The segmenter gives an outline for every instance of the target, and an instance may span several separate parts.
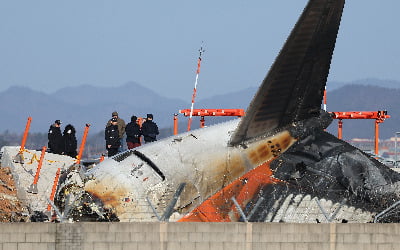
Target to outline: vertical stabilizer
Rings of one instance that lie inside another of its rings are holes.
[[[283,47],[248,108],[231,139],[230,144],[235,145],[268,133],[291,123],[319,115],[323,94],[329,71],[330,65],[343,10],[345,0],[310,0],[307,5]]]

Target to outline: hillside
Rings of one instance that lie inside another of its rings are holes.
[[[90,86],[72,87],[64,88],[52,94],[44,94],[28,88],[18,87],[12,87],[5,91],[0,93],[0,113],[2,117],[7,117],[7,122],[0,123],[0,132],[7,130],[11,132],[23,132],[28,115],[32,117],[31,132],[46,132],[53,121],[60,118],[64,126],[70,123],[74,125],[78,131],[83,131],[86,123],[91,123],[91,131],[99,132],[103,130],[106,123],[111,117],[111,113],[116,110],[125,121],[129,122],[131,116],[135,115],[140,117],[144,116],[148,113],[153,113],[156,121],[162,127],[172,125],[173,115],[177,110],[188,107],[188,104],[181,101],[160,96],[154,92],[136,83],[128,83],[121,86],[103,88]]]
[[[51,94],[45,94],[25,87],[13,87],[0,93],[0,114],[3,121],[0,125],[0,132],[23,133],[28,115],[32,117],[31,132],[46,133],[50,124],[57,119],[63,120],[63,127],[69,123],[77,127],[79,137],[86,123],[91,123],[90,134],[101,133],[107,120],[110,118],[112,111],[117,110],[125,121],[129,122],[131,115],[144,116],[148,113],[153,113],[156,121],[160,128],[166,128],[164,137],[172,133],[173,115],[181,109],[190,108],[190,100],[186,103],[180,100],[167,98],[159,95],[153,91],[139,84],[131,82],[120,86],[110,87],[95,87],[87,85],[76,87],[68,87]],[[400,130],[396,124],[399,124],[400,90],[396,88],[379,87],[371,85],[350,84],[328,91],[328,111],[368,111],[387,110],[392,117],[380,125],[381,129],[381,138],[393,137],[395,132]],[[251,87],[241,91],[233,92],[205,99],[200,99],[195,104],[195,108],[239,108],[246,109],[257,88]],[[345,120],[344,125],[344,139],[357,137],[366,138],[373,138],[374,122],[367,120]],[[233,118],[226,117],[211,118],[207,116],[206,121],[207,125]],[[185,131],[187,118],[179,115],[179,131]],[[336,120],[328,129],[332,134],[337,134],[337,123]],[[198,118],[194,117],[193,127],[198,127]],[[391,80],[389,86],[395,86],[395,82]],[[380,80],[376,82],[385,86]]]
[[[358,85],[354,84],[345,86],[327,93],[327,103],[328,111],[370,111],[387,110],[391,118],[387,119],[384,123],[380,124],[380,138],[384,139],[389,138],[394,136],[395,132],[400,131],[400,108],[400,89],[390,88],[385,88],[376,86],[364,85]],[[343,120],[343,136],[345,139],[356,138],[374,138],[374,120]],[[327,130],[336,135],[337,133],[337,121],[334,121]]]

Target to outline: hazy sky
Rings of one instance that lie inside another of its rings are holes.
[[[113,86],[132,81],[142,84],[167,97],[180,98],[190,102],[195,79],[198,51],[202,44],[205,49],[198,86],[198,99],[251,87],[258,86],[264,77],[307,2],[306,0],[254,0],[250,1],[238,0],[206,0],[202,1],[184,0],[160,1],[112,0],[75,0],[65,1],[43,0],[0,0],[0,92],[14,85],[27,86],[49,93],[66,86],[87,84],[99,86]],[[400,80],[399,46],[400,40],[398,31],[400,0],[347,0],[329,77],[330,81],[350,81],[372,77],[383,79]]]

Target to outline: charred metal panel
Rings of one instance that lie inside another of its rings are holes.
[[[367,210],[354,207],[347,203],[345,199],[337,201],[328,200],[312,194],[305,193],[298,189],[289,185],[285,185],[279,184],[265,186],[262,190],[263,194],[261,201],[255,212],[247,219],[253,222],[274,222],[297,223],[367,223],[372,221],[375,213]],[[249,213],[249,211],[245,211],[245,213]]]
[[[274,63],[248,108],[245,115],[230,142],[232,146],[262,135],[279,127],[283,127],[293,122],[319,115],[319,111],[328,74],[344,5],[344,0],[314,0],[309,2]]]
[[[328,222],[324,219],[323,211],[314,211],[319,209],[317,201],[330,202],[331,206],[336,205],[335,209],[326,209],[328,215],[332,215],[341,203],[340,209],[332,220],[336,222],[372,222],[375,216],[400,200],[400,174],[390,169],[386,166],[358,149],[328,133],[321,130],[314,132],[295,144],[287,151],[270,164],[275,178],[282,180],[285,184],[267,185],[260,192],[248,205],[249,210],[262,197],[264,201],[248,221],[314,222]],[[385,222],[399,222],[400,218],[398,209],[385,217]],[[296,201],[296,197],[307,198],[309,201]],[[293,217],[293,213],[301,216]],[[287,212],[291,209],[291,213]]]

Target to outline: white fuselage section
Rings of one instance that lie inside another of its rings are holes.
[[[177,135],[155,142],[144,145],[136,149],[154,164],[150,164],[132,151],[122,153],[112,158],[107,159],[88,172],[90,180],[85,183],[85,190],[102,201],[104,207],[112,210],[120,221],[152,221],[157,220],[154,210],[161,217],[180,184],[185,183],[184,189],[175,207],[176,212],[172,220],[179,218],[225,186],[248,171],[272,159],[290,147],[295,140],[287,131],[246,144],[246,147],[240,146],[228,146],[231,134],[236,128],[240,119],[236,119],[231,121]],[[130,155],[125,158],[120,155]]]

